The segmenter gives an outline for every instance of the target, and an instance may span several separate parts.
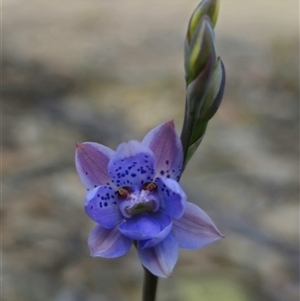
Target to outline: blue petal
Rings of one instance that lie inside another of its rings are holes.
[[[204,211],[194,204],[188,202],[183,216],[178,220],[173,220],[172,232],[175,235],[179,245],[179,247],[189,249],[195,249],[203,247],[223,237],[224,237],[219,231],[210,218]]]
[[[80,179],[84,187],[88,190],[90,190],[98,186],[103,185],[110,183],[110,180],[107,167],[110,160],[114,153],[114,151],[107,147],[103,145],[97,143],[89,142],[84,142],[86,143],[76,144],[75,162],[77,171]]]
[[[148,240],[140,241],[140,246],[142,249],[152,247],[159,243],[166,238],[166,237],[170,232],[172,228],[172,220],[169,215],[168,215],[160,210],[161,211],[159,211],[155,213],[151,213],[151,217],[156,220],[159,225],[160,225],[161,231],[153,238]]]
[[[107,185],[103,185],[96,188],[87,193],[85,201],[85,210],[89,217],[101,225],[106,228],[112,228],[118,223],[122,221],[122,215],[119,209],[117,202],[117,198],[115,190],[111,186]]]
[[[160,226],[156,219],[152,218],[149,214],[145,214],[137,215],[127,219],[124,219],[122,223],[119,225],[119,229],[121,233],[130,238],[134,240],[143,240],[152,238],[156,236],[161,230]]]
[[[122,235],[119,231],[117,226],[111,229],[107,229],[99,225],[93,229],[90,234],[88,239],[88,243],[92,257],[99,257],[114,258],[122,256],[126,254],[129,250],[132,244],[132,240]]]
[[[186,203],[187,198],[179,183],[175,180],[163,177],[159,177],[155,181],[158,187],[158,192],[160,197],[160,201],[161,209],[172,217],[176,219],[180,218],[183,215]]]
[[[178,180],[180,176],[182,171],[183,159],[183,151],[181,141],[179,136],[176,131],[173,121],[168,121],[158,126],[150,131],[143,139],[142,143],[148,147],[152,150],[156,159],[156,176],[162,176],[169,177],[173,179]]]
[[[155,171],[154,169],[155,163],[155,159],[153,154],[151,150],[143,145],[137,141],[131,141],[120,144],[118,147],[108,166],[109,174],[112,181],[117,187],[131,186],[135,186],[139,187],[145,183],[149,182],[153,180]]]
[[[178,245],[175,238],[171,233],[165,239],[158,244],[151,248],[141,248],[140,243],[138,243],[138,251],[139,257],[144,267],[145,267],[153,274],[160,277],[168,277],[170,276],[178,258]]]

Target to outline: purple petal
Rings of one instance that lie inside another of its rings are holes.
[[[175,180],[163,177],[158,177],[155,181],[158,187],[158,192],[160,197],[160,201],[161,209],[174,218],[179,219],[183,215],[186,204],[187,198],[179,183]]]
[[[75,162],[77,171],[80,179],[84,187],[89,190],[95,187],[102,185],[107,184],[111,182],[109,178],[107,165],[110,159],[115,152],[109,148],[97,143],[89,142],[84,142],[86,143],[76,144]]]
[[[184,213],[182,217],[178,220],[173,220],[173,224],[172,231],[176,237],[180,248],[195,249],[203,247],[222,237],[224,237],[219,231],[210,218],[204,211],[194,204],[188,202]]]
[[[169,215],[168,215],[161,211],[159,211],[155,213],[151,213],[151,217],[156,220],[159,225],[160,225],[161,231],[153,238],[148,240],[140,241],[140,247],[143,249],[152,247],[159,243],[166,238],[166,237],[170,232],[172,228],[172,220]]]
[[[112,181],[117,187],[130,186],[137,186],[139,187],[143,184],[149,182],[153,180],[154,174],[155,159],[153,154],[151,150],[137,141],[130,141],[120,144],[118,147],[115,154],[109,163],[108,168],[110,177]]]
[[[142,143],[148,147],[152,150],[155,156],[156,160],[156,176],[160,175],[163,176],[170,177],[173,179],[178,180],[180,176],[182,171],[183,159],[183,153],[181,141],[175,129],[174,123],[173,121],[169,121],[162,124],[151,130],[143,139]]]
[[[111,229],[107,229],[103,227],[99,225],[93,229],[90,234],[88,240],[88,244],[90,249],[90,253],[92,257],[99,257],[114,258],[122,256],[126,254],[129,250],[132,244],[132,240],[122,235],[119,231],[117,226]]]
[[[157,220],[153,218],[148,214],[147,213],[145,214],[137,215],[127,219],[123,220],[123,222],[119,225],[119,229],[121,233],[130,238],[134,240],[141,240],[150,239],[156,236],[161,230],[160,225],[157,221]]]
[[[85,201],[85,210],[88,216],[96,222],[106,228],[113,228],[116,224],[121,222],[122,218],[122,215],[119,209],[117,202],[117,198],[115,190],[111,186],[105,185],[93,189],[87,193]]]
[[[153,274],[160,277],[166,277],[170,276],[175,265],[177,261],[178,255],[178,245],[175,237],[170,233],[165,239],[158,244],[151,248],[144,248],[143,250],[138,242],[138,251],[139,257],[143,265]]]

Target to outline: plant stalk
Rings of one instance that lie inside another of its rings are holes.
[[[158,277],[152,274],[149,270],[144,267],[144,275],[143,292],[142,301],[155,301],[157,285],[158,281]]]

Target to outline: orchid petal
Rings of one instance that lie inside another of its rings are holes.
[[[187,198],[179,183],[175,180],[163,177],[158,177],[155,181],[158,187],[158,192],[160,197],[160,201],[161,209],[174,218],[179,219],[183,215],[186,203]]]
[[[109,178],[107,166],[110,159],[114,153],[114,151],[107,147],[97,143],[91,142],[84,142],[86,143],[76,144],[75,162],[77,171],[80,179],[84,187],[89,190],[101,185],[107,184],[111,182]]]
[[[150,131],[144,138],[142,142],[145,146],[149,147],[153,152],[156,159],[156,176],[160,176],[158,175],[169,177],[173,179],[178,180],[180,176],[182,171],[183,159],[183,151],[181,141],[175,129],[174,121],[168,121],[158,126]]]
[[[154,213],[151,214],[151,217],[157,221],[160,226],[161,230],[156,236],[151,239],[147,240],[140,241],[140,247],[143,249],[152,247],[156,245],[166,238],[166,237],[170,232],[172,228],[172,220],[169,215],[168,215],[161,211]]]
[[[143,184],[153,180],[154,174],[155,159],[153,154],[151,150],[139,142],[137,141],[130,141],[120,144],[118,147],[108,166],[109,174],[112,181],[117,187],[130,186],[139,186],[139,187]]]
[[[92,257],[99,257],[114,258],[122,256],[126,254],[129,250],[132,244],[132,240],[122,235],[119,231],[117,226],[111,229],[107,229],[99,225],[98,224],[91,232],[88,239],[88,244],[90,249],[90,253]]]
[[[106,228],[112,228],[118,223],[122,221],[122,215],[119,209],[117,202],[117,197],[116,193],[112,187],[108,185],[104,185],[93,189],[87,193],[85,201],[85,210],[88,216],[96,222]]]
[[[119,226],[119,229],[121,233],[127,237],[132,239],[135,240],[141,240],[150,239],[154,237],[158,234],[159,234],[161,230],[160,225],[157,220],[153,218],[148,214],[140,214],[142,215],[137,215],[127,219],[123,220]]]
[[[221,234],[208,215],[204,211],[194,204],[188,202],[184,213],[182,217],[178,220],[173,220],[173,224],[172,231],[176,237],[180,248],[195,249],[203,247],[225,236]]]
[[[142,248],[139,242],[138,245],[138,251],[139,257],[144,267],[146,268],[153,274],[160,277],[166,277],[170,276],[178,258],[178,245],[175,237],[170,233],[165,239],[158,244],[151,248]]]

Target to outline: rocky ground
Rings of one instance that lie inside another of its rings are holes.
[[[126,257],[113,260],[90,258],[86,242],[88,234],[94,225],[86,216],[82,209],[85,192],[78,179],[74,166],[74,142],[96,141],[114,148],[125,139],[140,139],[151,128],[166,120],[174,119],[179,131],[182,124],[185,90],[183,67],[183,41],[189,17],[197,3],[191,0],[154,0],[150,1],[130,0],[109,1],[101,0],[67,0],[61,1],[7,0],[3,2],[2,79],[2,170],[3,178],[2,197],[3,301],[115,301],[140,300],[142,269],[133,248]],[[299,184],[298,163],[299,125],[299,57],[298,0],[282,1],[277,0],[253,1],[221,0],[221,9],[216,31],[217,47],[227,69],[227,85],[223,102],[218,112],[209,125],[205,138],[182,178],[182,184],[190,199],[209,213],[226,238],[199,251],[182,251],[172,278],[160,282],[158,300],[221,301],[298,301],[299,269]]]

